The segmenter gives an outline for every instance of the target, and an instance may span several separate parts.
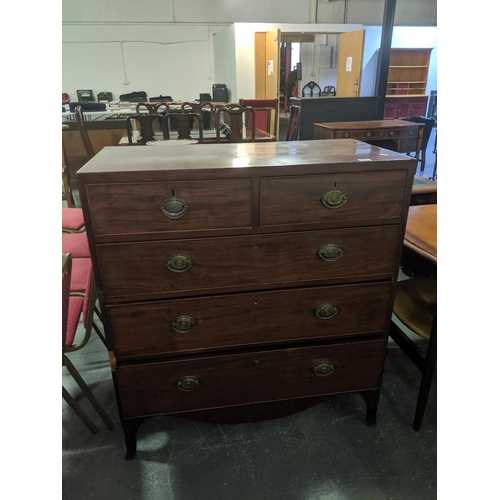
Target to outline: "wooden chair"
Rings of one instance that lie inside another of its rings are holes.
[[[140,115],[141,108],[146,108],[149,114],[164,114],[170,112],[170,108],[166,102],[152,103],[148,103],[142,102],[136,104],[136,113]]]
[[[133,144],[133,124],[138,125],[139,135],[137,140],[137,144],[146,144],[148,141],[155,141],[153,125],[158,122],[160,130],[163,135],[163,139],[168,139],[169,135],[165,120],[163,116],[159,114],[153,114],[145,115],[138,114],[134,115],[131,115],[126,118],[126,127],[129,144]]]
[[[437,358],[437,279],[419,276],[398,282],[393,311],[395,317],[400,321],[403,326],[420,337],[428,341],[425,354],[422,354],[418,346],[398,323],[393,318],[390,328],[390,336],[414,363],[423,374],[421,380],[414,419],[413,428],[416,432],[420,430],[427,402]]]
[[[273,135],[276,142],[277,138],[278,118],[278,99],[274,98],[275,99],[240,99],[239,103],[241,107],[251,106],[254,109],[255,115],[256,128],[263,130]]]
[[[426,151],[428,144],[429,139],[435,122],[435,118],[429,118],[421,116],[411,116],[403,119],[415,123],[420,123],[425,125],[423,130],[421,150],[420,151],[419,156],[414,156],[420,163],[420,171],[423,171],[425,168],[426,155]],[[407,155],[412,156],[411,153]]]
[[[183,113],[167,113],[165,117],[166,119],[166,129],[171,131],[172,119],[176,120],[178,136],[177,140],[191,140],[191,130],[194,124],[194,121],[197,120],[199,137],[198,140],[201,144],[203,141],[203,124],[201,115],[199,113],[191,112],[185,112]]]
[[[72,296],[70,293],[70,287],[72,271],[72,260],[71,255],[63,252],[62,257],[62,365],[66,367],[76,382],[102,419],[108,429],[113,429],[113,423],[100,404],[75,367],[66,355],[66,353],[83,347],[87,342],[79,344],[77,348],[73,345],[80,317],[84,308],[84,298],[79,296]],[[93,433],[97,433],[98,429],[83,410],[78,403],[63,386],[62,389],[62,396],[69,405],[77,414],[89,429]]]
[[[315,82],[311,81],[309,82],[303,86],[302,91],[302,97],[321,97],[322,93],[320,86]]]
[[[300,121],[299,123],[301,108],[300,106],[292,105],[290,108],[290,116],[288,128],[285,140],[288,141],[298,141],[299,136]]]
[[[325,86],[322,92],[322,96],[336,96],[336,90],[335,86]]]
[[[223,142],[240,143],[245,142],[255,142],[256,123],[255,122],[255,110],[251,107],[242,107],[238,105],[217,107],[215,118],[216,142]],[[244,120],[244,115],[246,119],[246,126]],[[225,135],[225,137],[221,137],[221,133]],[[225,123],[228,118],[229,124]]]
[[[95,155],[94,150],[91,143],[88,132],[85,126],[84,118],[83,113],[81,106],[77,106],[75,109],[75,117],[78,129],[86,152],[89,160]]]
[[[210,114],[209,125],[209,129],[214,129],[214,107],[212,103],[208,101],[202,103],[198,102],[183,102],[181,106],[181,113],[190,112],[194,113],[198,113],[203,118],[203,109],[208,108]]]

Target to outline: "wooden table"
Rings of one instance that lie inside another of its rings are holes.
[[[355,139],[395,151],[403,153],[414,153],[415,151],[417,158],[421,148],[424,125],[404,120],[370,120],[368,121],[355,121],[314,123],[314,139],[343,139],[348,138]]]
[[[401,261],[402,266],[407,268],[412,271],[425,276],[435,276],[437,271],[437,204],[428,205],[410,206],[409,210],[404,240],[403,253]]]
[[[425,177],[415,176],[413,182],[410,205],[412,206],[416,205],[420,205],[437,204],[437,182],[434,181]]]

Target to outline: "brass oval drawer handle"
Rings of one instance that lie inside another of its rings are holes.
[[[329,243],[322,246],[318,252],[320,257],[324,260],[330,262],[336,261],[341,257],[343,253],[343,249],[341,245],[337,243]]]
[[[348,138],[350,135],[348,132],[345,132],[344,135],[344,137]]]
[[[196,321],[192,317],[188,316],[180,316],[171,322],[171,327],[175,332],[180,333],[186,333],[194,329],[197,325]]]
[[[390,136],[394,136],[395,133],[392,129],[389,133]]]
[[[180,198],[174,197],[167,198],[161,202],[160,206],[160,210],[162,214],[171,219],[179,219],[184,216],[187,212],[189,207],[185,201]]]
[[[372,132],[370,131],[368,131],[366,135],[368,136],[366,137],[371,137],[372,136]]]
[[[315,309],[315,314],[319,319],[326,320],[333,318],[338,312],[339,310],[337,306],[333,304],[328,304],[326,303],[319,306]]]
[[[188,271],[192,266],[193,262],[187,255],[181,254],[176,254],[169,256],[166,265],[169,270],[176,273],[180,273]]]
[[[187,392],[196,390],[200,386],[200,382],[199,379],[193,376],[183,376],[177,383],[177,388],[182,391],[186,391]]]
[[[312,369],[314,374],[320,377],[328,376],[329,375],[334,372],[334,364],[328,361],[322,361],[315,365]]]
[[[330,209],[339,208],[345,204],[347,200],[347,197],[343,191],[339,189],[332,189],[325,192],[322,197],[321,200],[324,206]]]

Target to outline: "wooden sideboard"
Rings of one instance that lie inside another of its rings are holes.
[[[415,96],[411,97],[403,95],[399,96],[393,96],[386,96],[384,106],[384,119],[401,119],[413,116],[427,116],[428,96]]]
[[[77,173],[77,177],[109,347],[109,357],[129,460],[135,456],[138,427],[146,417],[160,415],[194,415],[199,411],[248,412],[254,407],[298,401],[318,401],[333,394],[355,392],[365,398],[368,425],[375,424],[393,300],[416,163],[415,159],[351,139],[339,140],[234,144],[185,145],[166,155],[164,148],[105,147]]]
[[[403,153],[415,153],[418,158],[422,143],[422,137],[424,128],[423,124],[416,123],[403,120],[371,120],[369,121],[357,121],[341,122],[319,123],[314,123],[314,139],[332,139],[351,138],[359,140],[395,151]]]

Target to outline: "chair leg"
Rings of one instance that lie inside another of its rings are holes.
[[[68,392],[63,386],[62,389],[62,395],[64,399],[80,418],[92,433],[98,433],[98,429],[78,404],[76,401]]]
[[[68,370],[82,390],[104,422],[109,430],[113,429],[113,423],[91,391],[90,389],[74,366],[68,358],[63,353],[63,365],[67,367]]]
[[[434,325],[429,340],[423,373],[418,396],[413,429],[418,432],[420,430],[427,402],[431,385],[433,375],[436,363],[437,353],[437,344],[436,339],[437,335],[436,318],[434,318]]]

